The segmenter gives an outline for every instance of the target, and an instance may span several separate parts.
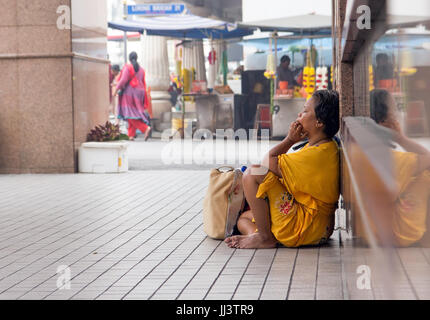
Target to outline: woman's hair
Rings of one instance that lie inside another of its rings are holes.
[[[327,137],[331,138],[338,132],[339,128],[339,96],[336,90],[318,90],[311,96],[316,99],[315,114],[317,119],[324,124],[324,132],[327,136]]]
[[[370,115],[373,120],[378,124],[386,120],[388,116],[388,112],[389,108],[388,103],[388,95],[389,95],[388,91],[381,89],[375,89],[370,92]]]
[[[120,66],[117,64],[116,64],[112,66],[112,71],[115,71],[120,72]]]
[[[140,67],[137,61],[138,57],[137,53],[133,51],[129,55],[129,59],[134,68],[134,69],[136,73],[138,72]]]

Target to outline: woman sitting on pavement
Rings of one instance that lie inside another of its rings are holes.
[[[339,98],[337,92],[329,90],[319,90],[306,102],[302,111],[291,125],[287,137],[279,144],[270,150],[263,161],[263,166],[253,166],[246,171],[243,177],[244,193],[250,209],[242,214],[238,221],[238,228],[242,235],[229,237],[225,241],[230,248],[271,248],[276,246],[278,242],[288,247],[294,247],[319,244],[326,242],[333,232],[334,224],[334,214],[339,196],[339,153],[337,143],[332,139],[339,129]],[[299,151],[286,154],[290,147],[307,137],[309,142]]]
[[[370,108],[371,118],[378,124],[391,130],[394,142],[398,143],[406,152],[396,151],[394,149],[392,155],[394,176],[397,182],[398,188],[398,192],[395,198],[395,210],[392,217],[392,229],[395,241],[394,245],[403,246],[408,246],[415,243],[423,238],[427,228],[426,223],[428,212],[428,198],[430,194],[430,151],[414,141],[405,136],[396,117],[396,107],[394,99],[388,91],[381,89],[375,89],[370,94]],[[430,242],[430,238],[424,242]]]

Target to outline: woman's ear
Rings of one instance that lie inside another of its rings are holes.
[[[316,122],[316,126],[315,124],[316,128],[320,128],[323,127],[323,123],[318,120]]]

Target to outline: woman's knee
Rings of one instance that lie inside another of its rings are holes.
[[[245,186],[250,184],[254,182],[254,178],[251,172],[251,168],[248,168],[244,173],[242,179],[243,183]]]
[[[239,219],[246,219],[252,221],[253,219],[254,218],[251,210],[248,210],[244,212],[239,216]]]
[[[255,183],[257,182],[258,184],[262,183],[268,172],[268,169],[260,165],[253,165],[245,171],[243,177],[243,182],[244,184]]]

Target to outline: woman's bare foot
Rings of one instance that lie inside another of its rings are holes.
[[[275,238],[264,239],[258,232],[250,235],[233,236],[225,239],[225,243],[231,248],[248,249],[257,249],[272,248],[276,247],[277,242]]]

